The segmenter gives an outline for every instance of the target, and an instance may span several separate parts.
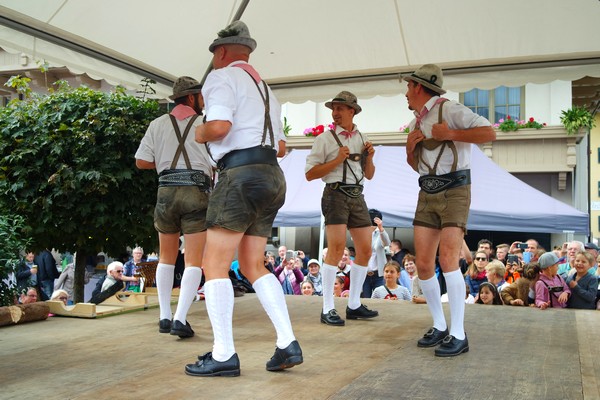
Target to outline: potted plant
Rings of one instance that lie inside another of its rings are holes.
[[[575,106],[568,110],[563,110],[560,118],[561,122],[564,126],[567,131],[567,133],[571,135],[576,133],[582,128],[586,127],[589,129],[595,128],[595,123],[594,118],[590,112],[586,109],[582,107]]]

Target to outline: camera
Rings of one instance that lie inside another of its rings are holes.
[[[528,247],[527,243],[518,243],[517,246],[519,249],[524,250],[528,248]]]
[[[376,218],[382,219],[382,214],[379,210],[375,209],[369,209],[369,214],[372,224],[372,226],[376,226],[377,225],[374,221],[375,217]]]
[[[508,254],[510,255],[507,255],[507,264],[517,263],[517,264],[519,263],[519,259],[517,255],[512,254]]]

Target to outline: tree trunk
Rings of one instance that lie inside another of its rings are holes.
[[[84,302],[84,281],[86,270],[87,251],[83,249],[78,249],[75,260],[74,283],[74,290],[73,299],[74,303]]]
[[[32,321],[47,319],[49,312],[49,306],[44,302],[35,302],[37,303],[14,305],[15,306],[0,307],[0,326],[4,326],[14,324],[19,324]]]

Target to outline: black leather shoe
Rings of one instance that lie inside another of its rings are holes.
[[[424,334],[423,338],[419,339],[417,343],[418,347],[432,347],[437,345],[441,343],[448,334],[448,329],[441,331],[437,329],[432,327],[428,332]]]
[[[193,337],[195,333],[187,320],[185,325],[179,321],[178,320],[174,320],[171,327],[170,334],[179,336],[181,338],[186,338]]]
[[[169,333],[171,330],[172,321],[168,319],[163,319],[159,320],[159,332],[162,333]]]
[[[269,371],[280,371],[284,369],[293,367],[293,366],[301,364],[303,361],[302,351],[297,341],[295,340],[284,349],[280,349],[276,347],[275,352],[271,359],[266,364],[266,369]]]
[[[185,369],[185,373],[192,376],[203,376],[207,377],[216,376],[240,376],[240,365],[237,353],[234,353],[227,361],[221,362],[217,361],[212,358],[212,353],[209,352],[198,358],[200,360],[193,364],[186,365]]]
[[[435,356],[442,357],[449,357],[456,356],[462,353],[469,352],[469,347],[468,340],[466,336],[464,340],[460,340],[451,335],[447,335],[443,340],[439,347],[435,349]]]
[[[379,316],[378,311],[373,310],[369,310],[366,306],[361,304],[358,308],[353,310],[348,307],[346,309],[346,319],[366,319],[373,318]]]
[[[345,321],[341,318],[335,309],[332,309],[326,314],[321,313],[321,319],[320,317],[321,323],[323,323],[328,325],[339,326],[343,326],[345,325]]]

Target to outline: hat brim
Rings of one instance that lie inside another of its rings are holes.
[[[359,114],[362,110],[362,108],[357,104],[351,104],[346,102],[340,101],[329,101],[325,103],[325,106],[328,108],[333,109],[333,105],[334,103],[346,105],[347,106],[354,109],[355,111],[355,115]]]
[[[249,48],[251,53],[256,49],[257,44],[255,40],[251,38],[235,36],[230,36],[216,39],[209,45],[209,50],[212,54],[215,49],[219,46],[230,44],[234,44],[243,45]]]
[[[178,94],[169,96],[169,99],[174,100],[178,98],[186,96],[190,94],[196,94],[201,93],[201,89],[192,89],[190,90],[186,90],[179,93]]]
[[[403,80],[408,82],[409,81],[415,81],[439,94],[445,94],[446,90],[434,85],[429,82],[419,78],[412,75],[407,75],[402,77]]]

